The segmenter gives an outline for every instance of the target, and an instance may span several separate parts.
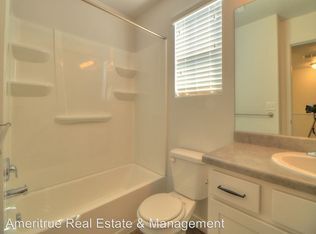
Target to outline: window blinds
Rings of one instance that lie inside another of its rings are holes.
[[[198,10],[176,22],[175,23],[175,90],[176,96],[185,96],[207,94],[219,92],[222,90],[222,0],[215,0],[214,2]]]

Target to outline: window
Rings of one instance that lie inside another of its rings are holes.
[[[175,28],[175,92],[177,97],[186,96],[210,94],[220,92],[222,89],[222,0],[215,0],[210,4],[194,12],[179,20],[174,24]]]

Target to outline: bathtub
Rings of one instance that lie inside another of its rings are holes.
[[[108,233],[125,232],[127,233],[133,230],[125,230],[119,227],[113,228],[106,228],[96,229],[96,222],[97,218],[101,218],[105,220],[123,220],[135,221],[137,208],[144,199],[152,194],[164,191],[164,177],[135,164],[130,164],[96,174],[92,175],[28,194],[14,199],[9,199],[7,206],[16,207],[16,210],[7,212],[8,216],[11,220],[16,219],[16,214],[20,212],[22,221],[34,221],[38,220],[47,221],[58,221],[62,222],[62,227],[48,229],[43,228],[8,230],[6,233],[43,233],[47,234],[56,233]],[[66,229],[66,220],[74,221],[81,225],[86,224],[86,227],[76,228],[69,226]],[[88,229],[86,222],[90,222]],[[38,222],[34,225],[39,226]]]

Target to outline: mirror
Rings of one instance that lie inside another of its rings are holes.
[[[316,137],[316,126],[315,122],[316,116],[316,68],[316,0],[257,0],[238,8],[235,12],[235,78],[236,82],[235,93],[235,130],[240,131],[271,134],[278,134],[305,137]],[[307,111],[305,105],[309,105]]]

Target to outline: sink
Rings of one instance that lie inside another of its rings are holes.
[[[294,172],[308,176],[316,179],[316,157],[312,157],[305,154],[307,153],[291,152],[281,152],[283,153],[279,153],[273,154],[272,159],[278,165],[286,168],[293,171]]]

